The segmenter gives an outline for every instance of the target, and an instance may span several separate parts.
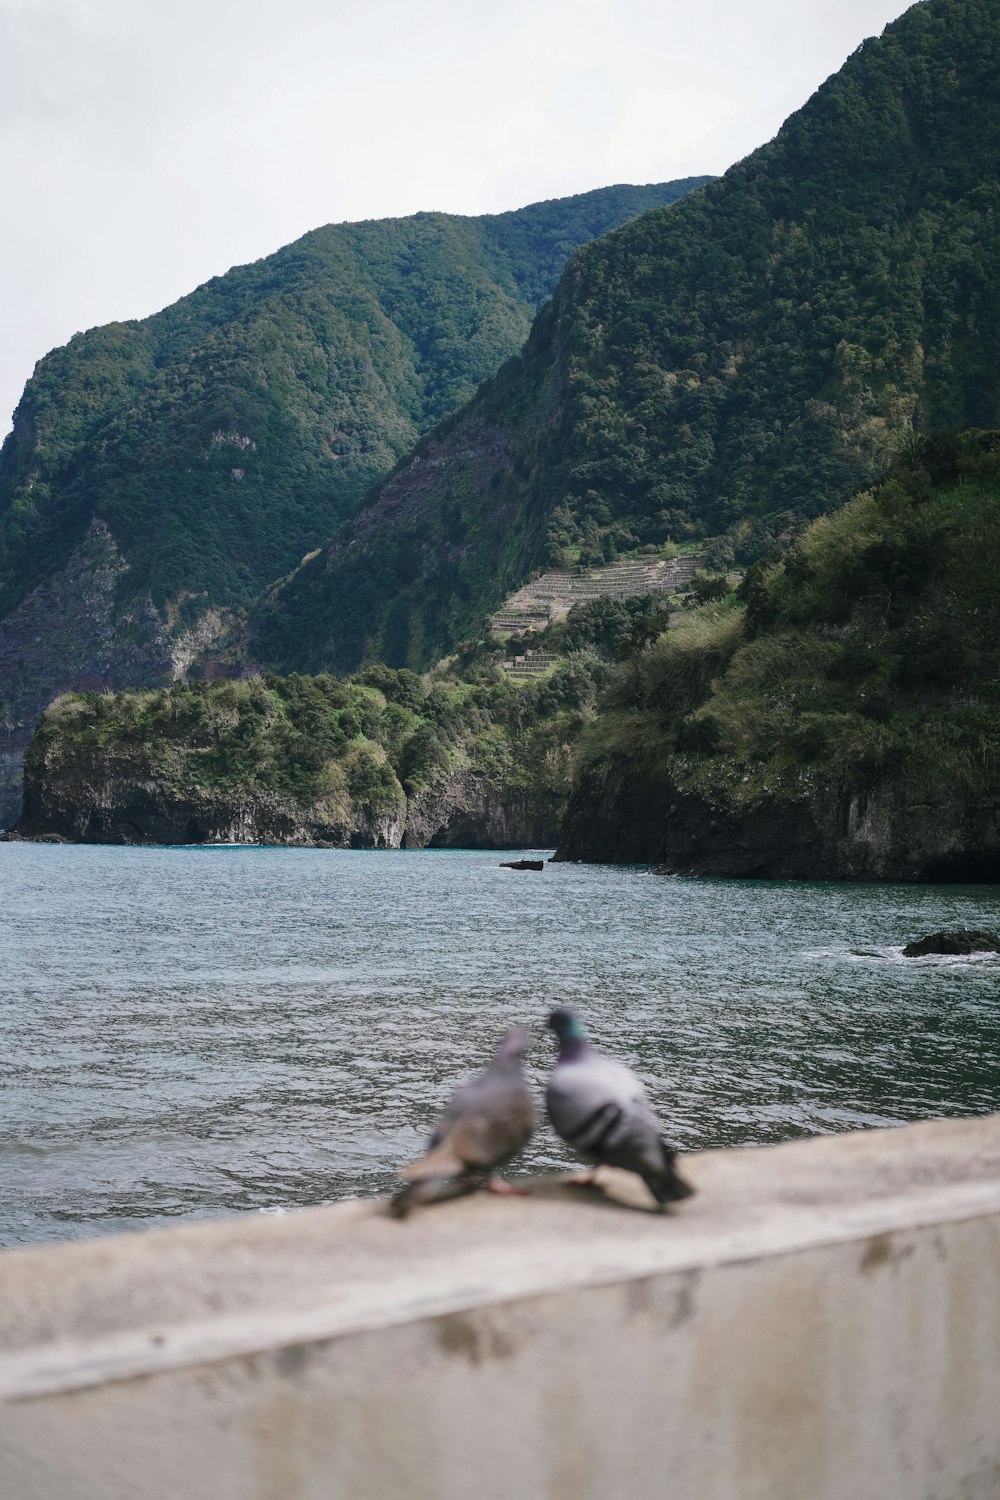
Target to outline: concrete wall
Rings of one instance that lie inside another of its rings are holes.
[[[1000,1116],[795,1143],[767,1150],[702,1154],[685,1161],[699,1194],[666,1216],[650,1212],[641,1185],[611,1176],[616,1202],[553,1182],[535,1183],[528,1199],[477,1198],[432,1207],[398,1224],[377,1204],[350,1204],[275,1218],[247,1218],[0,1256],[0,1495],[7,1500],[623,1500],[995,1500],[1000,1494]]]

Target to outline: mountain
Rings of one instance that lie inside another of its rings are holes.
[[[1000,877],[1000,685],[997,678],[997,642],[1000,638],[1000,431],[954,435],[942,434],[909,445],[884,482],[811,526],[780,561],[751,568],[734,596],[690,612],[622,670],[595,721],[585,730],[575,788],[557,857],[654,862],[675,873],[762,878],[997,881]]]
[[[244,605],[352,514],[363,494],[426,430],[461,403],[523,343],[536,310],[553,289],[567,257],[580,245],[650,206],[671,203],[705,178],[656,185],[607,188],[502,214],[468,218],[437,213],[320,228],[269,258],[229,271],[152,318],[91,329],[38,362],[0,454],[0,781],[16,782],[21,748],[43,706],[63,688],[138,685],[167,679],[210,648],[231,609]],[[14,805],[0,793],[0,822]]]
[[[420,442],[343,530],[267,599],[257,616],[255,652],[282,669],[349,671],[366,658],[419,667],[482,629],[482,617],[534,570],[556,562],[593,561],[665,542],[706,538],[708,563],[718,569],[750,562],[881,475],[912,429],[994,427],[1000,415],[1000,84],[1000,14],[994,0],[925,0],[856,52],[767,145],[668,211],[654,209],[575,254],[525,346],[468,405]]]
[[[426,430],[457,407],[523,343],[536,310],[553,290],[567,258],[580,244],[653,205],[671,202],[705,178],[653,186],[609,188],[500,215],[469,218],[433,213],[317,229],[271,257],[227,272],[152,318],[90,330],[42,359],[26,388],[0,461],[0,613],[64,561],[95,515],[105,522],[129,561],[135,591],[148,591],[157,607],[203,592],[211,605],[239,603],[255,594],[354,509],[361,496]]]

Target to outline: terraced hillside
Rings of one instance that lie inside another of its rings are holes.
[[[490,619],[490,627],[497,633],[542,628],[551,620],[565,616],[575,605],[606,597],[620,599],[652,594],[670,594],[683,591],[704,559],[693,555],[681,558],[643,558],[618,562],[600,568],[578,569],[550,569],[512,593]]]

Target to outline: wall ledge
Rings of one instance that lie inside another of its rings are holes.
[[[743,1263],[863,1240],[861,1270],[893,1259],[893,1235],[1000,1213],[1000,1115],[794,1141],[770,1148],[691,1154],[683,1165],[698,1194],[666,1214],[655,1213],[641,1183],[623,1174],[607,1173],[610,1197],[567,1186],[562,1178],[530,1179],[526,1199],[480,1195],[419,1210],[403,1223],[390,1219],[383,1201],[358,1201],[275,1216],[254,1215],[0,1254],[0,1400],[12,1403],[213,1363],[565,1292]]]

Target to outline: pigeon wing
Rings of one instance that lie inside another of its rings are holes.
[[[426,1155],[403,1170],[401,1176],[410,1181],[429,1176],[453,1175],[466,1170],[487,1171],[512,1156],[526,1144],[535,1127],[535,1112],[533,1102],[520,1074],[507,1069],[491,1069],[456,1092],[432,1135]]]
[[[624,1065],[592,1053],[581,1059],[556,1065],[547,1088],[547,1112],[556,1131],[582,1156],[596,1162],[622,1166],[634,1171],[655,1171],[662,1159],[659,1129],[640,1080]]]

